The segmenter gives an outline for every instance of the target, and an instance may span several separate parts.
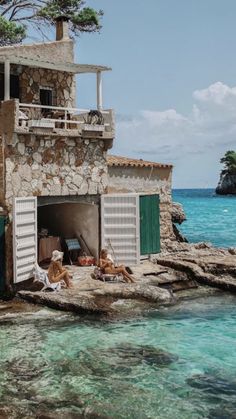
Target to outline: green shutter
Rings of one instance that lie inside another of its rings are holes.
[[[146,195],[144,196],[140,196],[140,254],[143,255],[156,253],[160,253],[160,220],[159,199],[159,195]]]
[[[5,216],[0,216],[0,291],[3,291],[5,287]]]

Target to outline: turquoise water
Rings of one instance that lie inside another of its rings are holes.
[[[17,418],[39,417],[41,411],[67,418],[93,417],[113,418],[154,419],[236,418],[236,354],[235,347],[236,325],[236,297],[226,294],[182,302],[178,305],[153,311],[143,317],[119,322],[95,321],[43,310],[33,316],[1,317],[0,352],[0,410],[7,406],[15,413]],[[101,416],[80,416],[85,409],[90,412],[94,411]]]
[[[182,203],[187,217],[187,221],[183,223],[180,229],[190,242],[207,241],[218,247],[236,247],[236,196],[216,196],[213,189],[181,189],[173,191],[173,200]]]

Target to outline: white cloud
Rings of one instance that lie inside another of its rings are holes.
[[[195,99],[201,102],[210,102],[214,103],[218,105],[225,105],[227,101],[232,99],[235,100],[236,96],[236,87],[231,88],[221,82],[216,82],[205,89],[199,90],[194,91],[193,95],[194,99]]]
[[[202,90],[196,90],[193,94],[193,105],[188,115],[182,115],[174,109],[159,111],[142,110],[139,114],[128,118],[117,118],[117,138],[112,152],[117,154],[135,157],[141,157],[155,161],[168,162],[173,162],[175,166],[174,178],[176,186],[190,187],[213,186],[217,183],[219,171],[219,159],[227,149],[236,149],[236,87],[230,87],[220,82],[218,82]],[[208,167],[211,160],[212,168]]]

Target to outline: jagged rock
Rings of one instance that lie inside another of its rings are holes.
[[[182,224],[185,220],[186,222],[186,216],[183,207],[180,203],[173,202],[172,205],[172,221],[173,223]]]
[[[85,280],[83,283],[75,286],[71,289],[64,289],[58,292],[43,292],[39,291],[35,292],[31,291],[19,291],[18,296],[30,302],[45,305],[49,307],[61,310],[82,313],[88,312],[92,313],[105,313],[112,312],[113,308],[111,306],[113,302],[119,299],[128,300],[138,300],[150,302],[162,305],[163,304],[167,304],[172,302],[173,298],[172,294],[167,290],[162,288],[144,283],[129,284],[123,283],[104,283],[100,281],[92,280]]]
[[[228,247],[228,252],[233,255],[236,255],[236,248],[230,247],[229,249]]]
[[[227,249],[214,248],[214,247],[207,243],[190,244],[184,243],[175,243],[175,247],[170,245],[168,249],[166,248],[164,253],[156,256],[156,263],[159,265],[169,267],[177,271],[186,273],[189,279],[192,279],[202,284],[236,293],[236,255],[230,255]]]
[[[177,242],[188,242],[188,241],[179,230],[175,224],[175,223],[180,224],[181,224],[186,220],[186,216],[184,212],[183,206],[179,203],[173,202],[172,205],[172,210],[171,214],[172,220],[172,226],[174,235]]]
[[[218,194],[221,195],[236,194],[236,174],[231,174],[227,172],[223,171],[222,171],[218,185],[215,191],[217,195]]]
[[[175,239],[179,242],[184,242],[188,243],[188,241],[185,236],[181,233],[174,223],[173,222],[172,228],[173,226],[173,232],[175,236]]]

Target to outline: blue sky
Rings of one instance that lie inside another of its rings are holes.
[[[89,0],[88,4],[95,8],[104,10],[102,34],[83,34],[77,41],[77,62],[110,65],[114,70],[104,75],[104,107],[115,108],[117,121],[117,133],[112,153],[163,162],[170,162],[174,164],[173,187],[216,187],[220,170],[219,159],[227,149],[236,149],[236,58],[235,50],[236,40],[236,0],[230,0],[97,0]],[[91,108],[95,103],[95,77],[82,75],[78,79],[78,107]]]

